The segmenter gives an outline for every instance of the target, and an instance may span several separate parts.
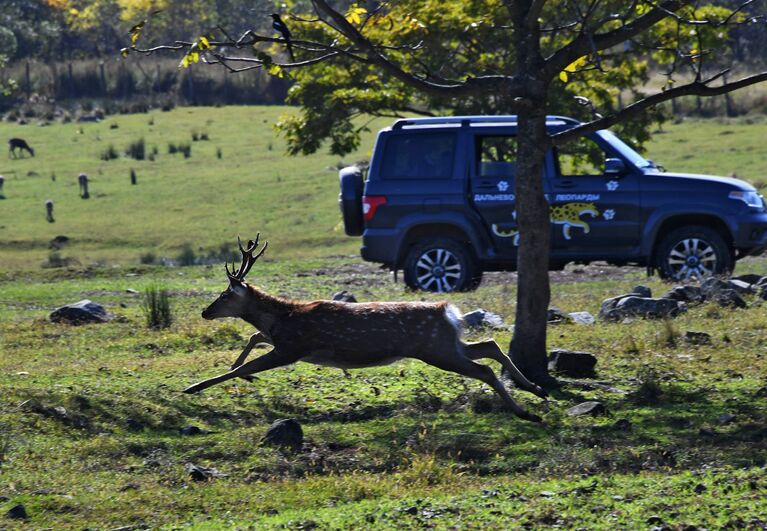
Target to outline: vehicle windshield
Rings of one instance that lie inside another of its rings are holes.
[[[657,165],[651,161],[646,159],[640,155],[632,148],[611,132],[607,130],[601,130],[596,133],[618,152],[623,157],[638,168],[657,168]]]

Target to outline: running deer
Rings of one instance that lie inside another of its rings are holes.
[[[18,138],[12,138],[8,141],[9,147],[9,157],[12,156],[16,158],[21,154],[22,156],[24,150],[28,151],[31,156],[34,157],[34,150],[28,144],[24,139]]]
[[[541,388],[527,379],[493,340],[465,344],[460,339],[462,318],[457,308],[446,302],[384,302],[352,303],[322,300],[307,302],[288,300],[271,295],[245,282],[245,276],[267,249],[267,241],[256,254],[259,236],[244,249],[238,238],[242,260],[239,269],[225,267],[230,284],[212,304],[202,312],[202,318],[209,320],[226,317],[238,317],[253,325],[257,330],[228,372],[202,381],[185,389],[184,393],[196,393],[216,384],[235,378],[252,379],[250,375],[300,361],[346,369],[385,365],[403,358],[414,358],[436,367],[483,381],[494,389],[513,413],[525,420],[540,422],[540,417],[525,410],[512,399],[505,387],[490,368],[474,361],[481,358],[495,359],[505,368],[519,387],[543,398],[547,396]],[[260,342],[274,347],[268,353],[245,363],[248,354]]]

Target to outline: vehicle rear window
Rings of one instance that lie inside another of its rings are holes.
[[[381,174],[384,179],[448,179],[452,177],[455,154],[456,135],[452,133],[431,133],[427,134],[397,135],[389,137],[386,143]]]

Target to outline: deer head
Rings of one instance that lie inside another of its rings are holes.
[[[248,302],[249,289],[243,278],[248,273],[255,261],[263,255],[267,248],[269,242],[265,242],[258,253],[254,254],[261,234],[257,234],[256,240],[248,240],[248,247],[244,249],[238,236],[238,244],[242,257],[240,268],[236,270],[234,263],[231,272],[226,263],[225,267],[229,283],[228,288],[220,294],[218,298],[202,312],[202,317],[208,320],[225,317],[241,317],[245,312]]]

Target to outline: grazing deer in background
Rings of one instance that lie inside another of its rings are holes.
[[[483,381],[495,390],[514,414],[525,420],[540,422],[542,418],[526,411],[515,402],[490,368],[473,360],[483,358],[495,359],[506,369],[520,388],[545,398],[547,393],[524,376],[493,340],[467,344],[460,340],[462,318],[457,308],[446,302],[385,302],[351,303],[324,300],[305,302],[288,300],[270,295],[244,281],[245,276],[266,250],[268,242],[254,255],[258,242],[258,237],[244,249],[237,238],[243,261],[238,270],[225,267],[230,285],[201,315],[206,319],[240,317],[258,330],[227,373],[199,382],[185,389],[184,393],[196,393],[216,384],[238,377],[248,379],[250,375],[300,361],[346,369],[385,365],[403,358],[414,358],[439,368]],[[271,351],[244,364],[249,353],[259,343],[266,343],[275,347]]]
[[[25,140],[18,138],[12,138],[8,141],[9,147],[9,157],[17,158],[19,155],[23,155],[24,150],[28,151],[31,156],[34,157],[34,150],[29,146]],[[18,150],[19,153],[15,152]]]

